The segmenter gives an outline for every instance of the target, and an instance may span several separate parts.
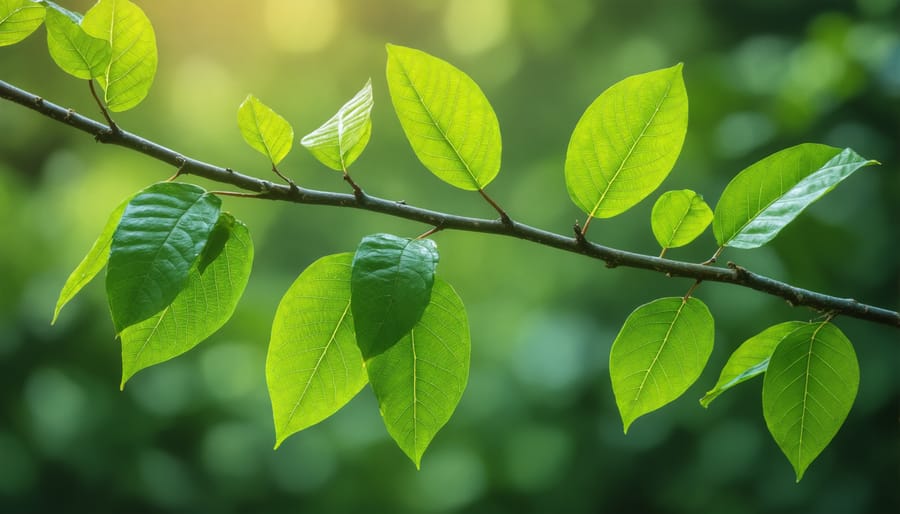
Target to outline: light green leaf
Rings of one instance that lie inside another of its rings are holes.
[[[158,59],[155,34],[151,22],[140,8],[128,0],[99,0],[85,15],[81,23],[82,27],[87,34],[107,41],[111,48],[111,55],[104,74],[98,77],[98,81],[105,91],[105,101],[108,109],[115,112],[125,111],[137,105],[147,96],[156,74]]]
[[[722,370],[719,379],[714,388],[707,392],[700,402],[703,407],[707,407],[716,398],[724,392],[739,384],[756,376],[765,373],[772,353],[779,343],[795,330],[808,324],[803,322],[791,321],[772,326],[742,343],[731,355]]]
[[[321,258],[308,267],[296,280],[282,299],[275,315],[266,364],[266,377],[273,409],[276,434],[276,448],[290,435],[320,422],[333,414],[353,398],[367,382],[366,372],[360,352],[356,344],[353,319],[350,307],[351,252]]]
[[[367,370],[370,382],[377,398],[384,423],[391,436],[418,468],[423,454],[438,431],[447,423],[460,400],[467,383],[471,346],[467,317],[462,301],[450,285],[438,278],[434,285],[430,302],[421,318],[410,333],[389,349],[367,361]]]
[[[388,44],[387,79],[393,105],[411,147],[422,164],[440,179],[458,188],[474,191],[485,188],[498,174],[501,162],[501,138],[498,120],[484,93],[470,77],[449,63],[416,49]]]
[[[49,53],[53,59],[62,70],[78,78],[88,80],[105,75],[106,68],[111,59],[111,49],[108,42],[88,35],[77,22],[73,21],[70,17],[55,9],[48,9],[46,19],[46,23]]]
[[[628,317],[612,346],[609,366],[613,389],[626,433],[631,423],[637,418],[669,403],[683,394],[699,377],[712,351],[714,336],[714,321],[705,304],[696,298],[669,297],[656,300],[639,307]]]
[[[590,105],[576,125],[568,146],[565,167],[566,183],[572,201],[591,217],[608,218],[626,211],[654,191],[670,173],[680,153],[686,133],[688,120],[688,100],[682,76],[682,63],[672,67],[629,77],[615,84],[605,91]]]
[[[383,352],[412,330],[429,303],[434,281],[434,274],[439,258],[435,243],[429,239],[416,240],[398,237],[388,234],[376,234],[362,238],[353,260],[351,285],[352,297],[352,308],[357,342],[364,358],[368,359]]]
[[[806,143],[779,151],[750,166],[738,174],[726,187],[716,207],[713,228],[715,236],[720,246],[750,249],[764,245],[772,239],[807,207],[832,189],[843,180],[862,167],[878,163],[872,160],[866,160],[848,148],[842,150],[825,145]]]
[[[248,95],[238,108],[238,125],[244,139],[250,146],[267,157],[273,165],[277,166],[290,151],[292,146],[294,134],[292,127],[285,119],[252,95]]]
[[[254,254],[253,245],[247,227],[229,214],[223,214],[220,219],[224,240],[221,247],[207,246],[203,254],[212,252],[207,267],[195,266],[191,268],[186,285],[170,305],[148,319],[126,328],[121,332],[123,369],[121,387],[138,371],[173,358],[188,351],[214,333],[230,319],[247,283],[250,273]]]
[[[859,368],[853,346],[843,333],[830,322],[807,325],[792,332],[777,346],[771,357],[763,385],[763,412],[769,431],[794,468],[798,483],[810,464],[827,446],[837,433],[847,416],[855,399],[859,383]]]
[[[186,286],[191,268],[202,252],[219,218],[221,200],[197,186],[181,183],[165,182],[152,185],[135,196],[127,206],[112,237],[106,282],[106,289],[113,320],[117,333],[158,313],[168,306]]]
[[[362,89],[349,101],[342,106],[336,114],[316,130],[302,138],[301,143],[322,163],[335,170],[344,171],[352,164],[365,148],[370,138],[372,129],[371,114],[373,103],[371,80],[369,80]]]
[[[22,41],[39,27],[44,21],[46,9],[43,5],[29,0],[0,0],[0,47],[12,45]]]
[[[687,245],[704,232],[713,219],[712,211],[700,195],[690,190],[679,190],[664,193],[655,203],[651,215],[651,227],[655,237],[663,249],[678,247]]]

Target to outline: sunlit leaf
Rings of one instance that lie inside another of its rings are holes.
[[[87,80],[104,76],[111,57],[111,49],[109,44],[106,40],[93,37],[87,34],[78,23],[74,21],[68,16],[55,9],[47,9],[46,23],[49,53],[53,59],[62,70],[78,78]]]
[[[344,171],[352,164],[365,148],[370,138],[372,126],[371,119],[371,112],[373,105],[371,81],[369,81],[352,99],[342,106],[336,114],[316,130],[302,138],[301,143],[322,163],[335,170]]]
[[[291,150],[294,134],[291,125],[282,117],[252,95],[248,95],[238,108],[238,125],[244,139],[250,146],[267,157],[273,165],[277,165]]]
[[[704,232],[713,219],[712,211],[700,195],[690,190],[679,190],[663,193],[654,205],[651,215],[651,227],[654,235],[663,249],[687,245]]]
[[[23,40],[37,29],[44,21],[46,10],[43,5],[29,0],[0,0],[0,47],[12,45]]]

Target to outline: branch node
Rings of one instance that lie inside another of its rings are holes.
[[[736,278],[743,280],[748,277],[748,273],[747,269],[743,267],[738,265],[732,261],[727,261],[727,267],[735,272]]]
[[[407,202],[404,200],[398,200],[394,202],[396,203],[394,204],[405,206],[407,205]]]
[[[349,173],[345,170],[343,174],[343,180],[348,183],[353,190],[354,197],[359,204],[363,204],[366,203],[367,198],[365,193],[355,181],[350,177]]]
[[[508,226],[513,226],[513,223],[511,219],[504,209],[501,208],[498,203],[491,198],[484,190],[485,189],[481,188],[477,190],[483,198],[499,213],[501,223]]]
[[[588,243],[585,237],[584,232],[578,221],[576,220],[573,225],[573,229],[575,236],[576,243],[580,246],[584,246]]]

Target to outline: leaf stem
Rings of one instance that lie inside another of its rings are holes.
[[[272,167],[272,171],[280,178],[286,183],[288,184],[291,190],[296,191],[298,187],[293,180],[289,178],[280,172],[275,164],[273,162]]]
[[[668,247],[664,247],[660,253],[658,257],[663,259],[668,249]]]
[[[109,131],[114,134],[120,130],[117,124],[112,119],[103,102],[99,97],[96,91],[93,80],[88,80],[89,89],[103,116],[107,120]]]
[[[365,199],[366,195],[360,187],[350,176],[348,170],[344,167],[343,176],[343,180],[348,183],[353,190],[353,193],[357,200],[361,202]]]
[[[485,192],[483,188],[479,188],[478,191],[485,200],[499,213],[501,222],[506,225],[511,225],[512,221],[506,212]]]
[[[716,251],[710,258],[705,261],[702,262],[701,265],[710,265],[716,263],[718,258],[721,254],[725,248],[725,246],[724,245],[719,247]]]
[[[685,294],[683,297],[683,301],[686,302],[692,295],[696,288],[700,285],[703,280],[698,278]]]
[[[426,238],[443,229],[443,226],[439,225],[438,225],[418,236],[414,239],[418,240]]]

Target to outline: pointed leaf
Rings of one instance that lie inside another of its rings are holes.
[[[290,151],[292,146],[294,134],[291,125],[282,117],[252,95],[248,95],[238,108],[238,124],[244,140],[253,148],[267,157],[273,165],[278,165]]]
[[[610,372],[613,389],[626,433],[631,423],[637,418],[669,403],[683,394],[699,377],[712,351],[714,335],[714,321],[705,304],[696,298],[690,298],[686,301],[679,297],[659,299],[639,307],[628,317],[613,344],[610,354]]]
[[[743,170],[726,187],[716,207],[713,228],[717,240],[720,246],[750,249],[764,245],[772,239],[807,207],[857,170],[877,162],[863,158],[848,148],[842,150],[824,145],[807,143],[788,148],[771,155]]]
[[[44,6],[29,0],[0,0],[0,47],[12,45],[23,40],[33,32],[43,23],[46,10]]]
[[[498,120],[490,104],[479,86],[467,75],[449,63],[418,50],[388,44],[387,78],[392,102],[404,131],[416,155],[423,165],[439,178],[456,187],[473,191],[485,188],[498,174],[501,162],[501,138]]]
[[[810,464],[827,446],[837,433],[847,416],[855,399],[859,383],[859,368],[853,346],[843,333],[830,322],[807,325],[792,332],[777,346],[771,357],[763,385],[763,412],[769,431],[792,465],[799,481]]]
[[[105,71],[111,57],[111,49],[109,44],[106,40],[93,37],[87,34],[78,23],[65,14],[55,9],[48,9],[46,19],[47,36],[49,53],[53,59],[62,70],[78,78],[88,80],[105,75]]]
[[[342,106],[336,114],[321,126],[301,140],[301,144],[307,148],[320,162],[337,171],[344,171],[352,164],[365,148],[370,138],[372,125],[371,120],[371,112],[373,105],[371,81],[370,79],[363,88],[352,99]]]
[[[654,191],[670,173],[680,153],[687,129],[688,115],[688,100],[682,76],[682,63],[672,67],[629,77],[607,89],[590,105],[576,125],[568,147],[565,166],[567,188],[574,203],[591,217],[608,218],[626,211]]]
[[[651,215],[651,227],[654,235],[663,249],[686,246],[704,232],[713,219],[712,211],[700,195],[690,190],[679,190],[663,193],[654,205]]]

